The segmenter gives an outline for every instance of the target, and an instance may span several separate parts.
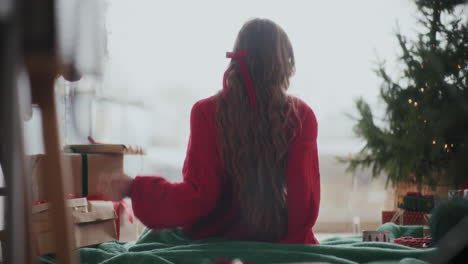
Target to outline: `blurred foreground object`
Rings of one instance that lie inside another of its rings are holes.
[[[24,153],[23,125],[22,120],[31,118],[26,111],[23,115],[18,105],[34,103],[39,106],[42,117],[42,126],[46,153],[45,166],[48,173],[45,182],[47,198],[50,204],[50,218],[53,233],[51,237],[56,249],[56,259],[58,263],[75,263],[75,258],[69,213],[66,209],[64,195],[65,184],[59,157],[60,147],[54,91],[54,81],[60,73],[70,81],[80,80],[82,74],[99,74],[104,50],[93,45],[99,38],[106,39],[101,29],[105,26],[96,18],[103,9],[94,7],[103,5],[102,1],[28,0],[2,0],[0,4],[0,121],[0,161],[5,177],[6,188],[0,188],[0,195],[6,196],[6,227],[0,237],[6,249],[3,256],[5,263],[32,263],[36,257],[32,250],[31,241],[31,208],[30,185]],[[24,69],[30,82],[18,82],[19,72]],[[31,101],[24,93],[30,89]],[[67,24],[74,26],[65,30],[62,26]]]
[[[24,58],[26,69],[30,79],[32,102],[39,106],[42,116],[42,126],[46,156],[44,168],[48,173],[48,177],[44,179],[46,188],[47,199],[51,205],[49,214],[52,228],[51,243],[55,250],[58,263],[74,263],[76,257],[73,251],[73,244],[74,238],[71,229],[71,221],[70,214],[65,205],[65,183],[59,154],[60,148],[57,114],[54,93],[54,86],[55,80],[60,71],[60,59],[57,48],[56,35],[55,1],[51,0],[33,0],[24,3],[22,8],[23,32]]]
[[[452,263],[456,264],[461,263],[465,263],[468,258],[468,237],[466,236],[468,229],[468,199],[457,198],[455,199],[451,199],[440,203],[433,212],[430,223],[430,229],[433,241],[437,248],[436,252],[426,259],[431,263]]]
[[[18,69],[21,64],[21,52],[20,19],[18,3],[23,1],[5,0],[0,2],[0,128],[0,161],[5,181],[4,187],[0,188],[0,195],[5,197],[5,209],[3,213],[5,220],[5,229],[1,231],[0,239],[2,244],[2,261],[6,263],[30,263],[34,257],[31,244],[29,218],[30,206],[27,189],[27,173],[24,169],[25,164],[24,155],[24,144],[22,136],[22,116],[19,106],[21,91],[16,87],[17,83]]]

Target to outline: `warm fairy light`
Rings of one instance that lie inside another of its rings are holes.
[[[408,99],[408,103],[411,104],[412,103],[412,99]]]
[[[435,140],[433,140],[432,143],[434,145],[438,142]]]
[[[420,88],[420,91],[423,92],[426,90],[424,88]]]
[[[454,144],[449,145],[453,148],[454,146]]]
[[[421,64],[421,68],[423,69],[424,68],[424,64]]]
[[[414,106],[417,107],[418,105],[418,103],[416,102],[414,102]]]
[[[448,146],[448,144],[445,144],[444,146],[445,150]]]
[[[462,68],[461,65],[457,65],[458,69],[461,69]]]
[[[424,123],[427,123],[427,120],[424,120]]]
[[[439,25],[439,23],[440,22],[436,21],[436,24]]]
[[[425,86],[428,87],[428,82],[425,82]]]

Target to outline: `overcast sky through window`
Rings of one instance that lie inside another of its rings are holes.
[[[295,51],[297,72],[292,81],[290,93],[304,99],[315,111],[319,124],[319,149],[320,153],[341,154],[358,151],[362,143],[355,138],[352,132],[353,122],[345,114],[355,112],[354,99],[362,96],[375,106],[382,107],[377,99],[380,81],[373,72],[378,57],[386,60],[390,71],[397,72],[398,68],[394,63],[399,50],[394,33],[398,25],[404,34],[414,36],[416,29],[415,5],[412,0],[306,1],[163,1],[139,1],[111,0],[107,10],[107,20],[109,51],[108,84],[117,95],[143,101],[158,111],[179,111],[178,115],[155,115],[152,121],[160,127],[176,127],[186,132],[177,135],[177,140],[182,145],[186,143],[189,127],[188,121],[190,106],[197,100],[212,95],[221,88],[222,75],[229,61],[225,57],[225,52],[231,50],[237,33],[243,23],[250,18],[259,17],[272,19],[284,28],[291,40]]]

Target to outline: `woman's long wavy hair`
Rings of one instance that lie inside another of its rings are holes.
[[[239,33],[233,51],[247,50],[248,54],[245,61],[251,79],[257,102],[256,109],[251,109],[248,93],[237,62],[233,61],[227,68],[227,89],[224,99],[221,91],[218,95],[217,121],[222,158],[226,172],[226,179],[232,190],[235,199],[240,207],[241,221],[248,229],[250,235],[247,239],[262,241],[279,241],[285,234],[288,226],[287,215],[287,179],[286,175],[288,147],[294,137],[294,132],[299,120],[295,102],[286,93],[289,86],[289,80],[295,70],[295,61],[292,47],[288,37],[281,27],[268,19],[253,19],[244,24]]]

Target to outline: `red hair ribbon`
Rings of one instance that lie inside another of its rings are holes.
[[[249,95],[251,107],[253,109],[255,109],[256,105],[256,99],[249,74],[245,63],[245,59],[244,59],[247,55],[247,50],[241,50],[243,51],[235,52],[227,52],[226,55],[227,58],[231,58],[231,63],[236,60],[238,62],[242,76],[244,80],[247,91]],[[227,75],[228,71],[227,70],[224,74],[223,79],[223,97],[226,101],[227,83]]]

